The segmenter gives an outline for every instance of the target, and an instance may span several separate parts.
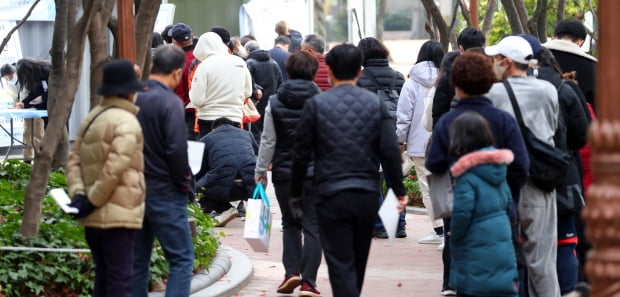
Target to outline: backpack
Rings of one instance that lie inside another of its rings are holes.
[[[530,161],[530,165],[529,176],[535,186],[544,192],[551,192],[557,188],[563,182],[566,177],[569,164],[569,155],[554,146],[547,143],[537,138],[531,130],[524,124],[521,112],[516,100],[515,95],[509,83],[506,81],[503,82],[508,93],[513,110],[521,131]]]
[[[392,71],[392,76],[389,87],[382,87],[377,80],[374,74],[369,68],[363,69],[369,73],[369,78],[372,82],[376,90],[377,96],[383,101],[387,108],[388,112],[396,124],[396,112],[399,99],[400,96],[398,92],[395,88],[395,85],[397,78],[396,72]]]

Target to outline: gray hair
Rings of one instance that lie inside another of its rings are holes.
[[[253,52],[260,49],[260,46],[258,42],[257,41],[251,40],[252,41],[248,41],[244,46],[245,50],[249,53]]]
[[[326,43],[325,39],[321,36],[317,34],[310,34],[305,37],[305,38],[303,42],[308,46],[312,48],[316,53],[323,54],[325,51],[326,47]]]
[[[169,74],[178,69],[183,69],[185,64],[185,54],[183,50],[179,47],[173,44],[166,45],[162,45],[156,48],[154,54],[152,58],[152,63],[151,74]]]

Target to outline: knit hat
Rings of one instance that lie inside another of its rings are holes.
[[[133,93],[143,89],[144,87],[143,83],[139,81],[134,70],[134,67],[132,63],[123,59],[117,59],[107,63],[103,69],[103,85],[97,89],[97,93],[104,96],[124,95]]]

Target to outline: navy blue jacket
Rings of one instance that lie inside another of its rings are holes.
[[[275,46],[275,47],[269,50],[268,52],[271,58],[277,62],[280,68],[283,80],[287,80],[288,79],[288,75],[285,68],[285,63],[284,63],[286,59],[290,54],[290,53],[277,46]]]
[[[468,111],[477,112],[488,121],[495,141],[495,147],[502,149],[508,149],[512,151],[514,155],[514,162],[509,165],[507,175],[507,179],[514,201],[518,200],[520,188],[524,185],[528,174],[530,163],[526,148],[520,130],[516,121],[509,113],[494,107],[489,99],[485,97],[472,97],[458,100],[456,107],[451,111],[443,115],[439,120],[434,128],[432,139],[427,156],[426,162],[426,166],[432,173],[442,173],[448,171],[450,167],[457,159],[449,155],[450,140],[449,137],[449,129],[450,125],[455,118],[461,114]]]
[[[175,92],[157,80],[148,80],[144,91],[139,92],[135,104],[140,108],[137,117],[142,127],[144,139],[144,171],[147,195],[163,195],[173,192],[188,193],[193,191],[193,177],[188,163],[187,146],[187,131],[184,119],[185,115],[183,104]]]
[[[256,165],[256,155],[258,147],[254,139],[253,135],[249,132],[230,125],[223,125],[213,130],[202,138],[200,141],[205,144],[202,166],[200,172],[196,173],[197,184],[197,190],[203,193],[210,199],[221,201],[229,201],[231,191],[234,179],[242,179],[247,191],[250,193],[255,186],[254,177],[254,169]]]

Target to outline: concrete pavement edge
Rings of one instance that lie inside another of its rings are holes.
[[[218,273],[214,273],[215,280],[209,285],[197,292],[192,293],[191,297],[226,297],[231,296],[243,289],[250,281],[253,275],[253,265],[248,256],[230,246],[222,245],[219,251],[226,255],[227,260],[231,264],[228,270],[220,274]]]
[[[406,212],[418,215],[427,215],[428,213],[426,209],[424,208],[408,206],[406,208]]]

